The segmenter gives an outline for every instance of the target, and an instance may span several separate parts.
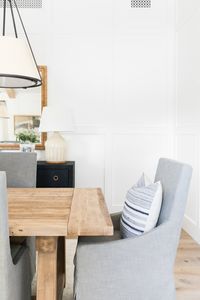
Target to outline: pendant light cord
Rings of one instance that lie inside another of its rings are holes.
[[[11,0],[7,0],[9,1],[11,13],[13,24],[14,29],[15,33],[15,37],[18,38],[18,36],[16,26],[14,15],[13,11],[12,2]]]
[[[6,0],[4,0],[4,4],[3,15],[3,36],[5,36],[5,31],[6,17]]]
[[[16,39],[17,37],[18,39],[18,36],[16,26],[14,15],[12,4],[12,1],[10,0],[8,0],[10,6],[11,15],[14,29]],[[5,36],[6,26],[6,11],[7,7],[6,2],[7,0],[4,0],[3,18],[3,36]]]

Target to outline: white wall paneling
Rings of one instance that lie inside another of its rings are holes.
[[[178,160],[183,161],[193,166],[193,174],[191,184],[186,210],[184,222],[184,227],[200,244],[199,224],[200,226],[199,219],[199,214],[200,210],[199,203],[199,192],[200,194],[199,185],[199,149],[200,151],[199,144],[199,136],[191,133],[183,133],[177,132],[176,139],[176,156]]]
[[[171,157],[172,153],[171,154],[170,136],[166,133],[162,132],[158,133],[148,133],[147,131],[142,133],[138,131],[139,132],[131,133],[118,134],[120,133],[113,134],[112,141],[112,183],[111,181],[112,197],[111,201],[113,210],[118,210],[122,208],[127,190],[139,179],[143,171],[153,182],[155,175],[155,173],[159,157]]]
[[[176,155],[177,159],[185,161],[189,163],[193,166],[193,174],[188,202],[185,215],[184,227],[200,244],[200,210],[199,199],[200,193],[199,189],[200,183],[199,173],[200,169],[200,158],[199,154],[200,148],[200,100],[200,87],[200,44],[199,40],[200,32],[200,2],[196,0],[186,1],[188,0],[177,0],[177,22],[176,26],[177,36],[177,86],[176,109]]]
[[[105,188],[105,136],[101,134],[83,134],[81,135],[77,134],[70,137],[68,141],[68,158],[72,160],[75,159],[76,163],[76,179],[75,177],[77,187],[96,187],[100,186],[104,192]]]
[[[70,137],[68,144],[68,159],[76,160],[76,186],[99,186],[103,188],[107,202],[111,211],[121,208],[127,188],[133,184],[144,170],[153,179],[159,156],[166,156],[173,157],[174,107],[174,87],[175,17],[175,6],[173,0],[152,0],[152,7],[147,9],[131,8],[131,0],[79,0],[75,1],[65,0],[58,1],[43,0],[44,4],[42,10],[38,10],[38,18],[30,14],[30,10],[22,9],[26,24],[38,24],[33,28],[27,27],[31,39],[38,58],[39,64],[48,64],[48,100],[50,105],[69,106],[73,109],[77,126],[76,134]],[[41,159],[43,154],[37,153]]]
[[[144,171],[153,181],[159,157],[173,157],[174,151],[173,137],[168,127],[158,126],[129,126],[108,128],[97,126],[87,126],[79,125],[77,127],[76,134],[66,138],[68,141],[68,159],[74,159],[76,162],[76,187],[91,186],[99,186],[103,189],[110,211],[112,212],[121,210],[127,189],[133,185]]]

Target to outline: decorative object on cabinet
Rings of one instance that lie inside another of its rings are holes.
[[[0,100],[0,118],[7,119],[9,118],[7,107],[6,102],[5,100]]]
[[[17,132],[16,137],[17,141],[21,142],[20,143],[20,151],[23,152],[34,152],[35,148],[35,145],[38,141],[39,143],[39,138],[37,132],[36,132],[32,129],[29,130],[25,129],[27,130],[22,130]]]
[[[36,143],[40,140],[38,140],[38,136],[36,132],[32,129],[28,130],[22,129],[24,130],[18,131],[19,132],[15,135],[17,136],[17,140],[21,143],[29,142],[32,143]]]
[[[0,88],[26,88],[37,87],[42,84],[42,80],[33,51],[25,28],[15,0],[4,0],[3,17],[3,34],[0,38],[0,47],[1,51],[0,60]],[[6,35],[6,18],[7,6],[10,8],[13,25],[14,32],[15,36],[10,36]],[[19,38],[18,35],[15,18],[15,13],[19,20],[25,36],[25,39]]]
[[[20,147],[19,142],[16,141],[16,127],[19,127],[19,125],[23,125],[22,128],[28,127],[26,129],[37,128],[39,136],[39,142],[35,145],[37,150],[43,150],[46,139],[46,133],[39,133],[39,124],[41,116],[42,108],[47,105],[47,66],[43,65],[39,67],[43,82],[42,86],[32,89],[18,89],[14,99],[8,97],[6,93],[2,93],[2,97],[5,96],[5,98],[9,114],[9,120],[1,120],[6,122],[3,127],[5,127],[3,132],[2,132],[0,123],[0,150],[19,150]],[[18,124],[22,122],[25,124]],[[11,91],[15,91],[14,89]]]
[[[39,130],[42,132],[47,132],[51,133],[47,140],[45,144],[45,158],[47,162],[52,163],[62,163],[66,161],[66,143],[64,138],[60,134],[60,132],[70,133],[74,131],[74,126],[73,122],[72,115],[69,110],[61,109],[51,106],[53,107],[44,107],[41,118],[40,126]]]
[[[71,187],[71,188],[75,187],[75,162],[71,162],[69,161],[65,163],[61,164],[48,164],[47,162],[43,161],[38,161],[37,164],[37,187]]]

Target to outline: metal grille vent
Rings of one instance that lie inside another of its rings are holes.
[[[151,0],[131,0],[131,7],[134,8],[151,8]]]
[[[18,8],[42,8],[42,0],[16,0],[16,1]],[[0,8],[4,7],[3,6],[4,0],[0,0]],[[7,0],[7,7],[9,7],[9,3]],[[13,6],[14,8],[14,4],[12,0]]]

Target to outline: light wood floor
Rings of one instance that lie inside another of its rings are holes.
[[[192,239],[186,232],[182,232],[181,238],[177,255],[175,266],[175,273],[177,293],[177,300],[200,300],[200,246],[194,241]]]
[[[181,238],[178,250],[175,266],[175,274],[177,293],[177,300],[200,300],[200,246],[194,241],[192,239],[186,232],[182,232]],[[67,267],[66,282],[67,282],[65,292],[64,290],[63,300],[73,300],[72,294],[73,288],[73,258],[76,247],[76,240],[67,240],[67,244],[66,263]]]

